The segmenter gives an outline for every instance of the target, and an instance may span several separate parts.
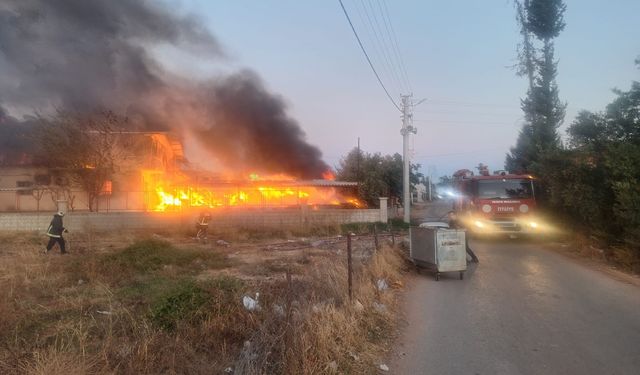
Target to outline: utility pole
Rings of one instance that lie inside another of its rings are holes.
[[[433,196],[432,187],[432,179],[436,169],[435,166],[432,165],[428,167],[428,179],[429,183],[428,187],[429,201],[431,202],[433,199],[432,194]]]
[[[412,95],[401,95],[402,103],[401,102],[402,113],[401,117],[403,122],[401,130],[401,133],[403,137],[403,193],[404,223],[410,223],[410,208],[411,204],[410,189],[410,162],[408,153],[409,145],[409,137],[411,133],[416,134],[417,130],[413,126],[413,115],[412,111],[414,105],[412,99]]]
[[[358,188],[360,184],[360,137],[358,137],[357,140],[357,167],[356,176],[358,184]]]

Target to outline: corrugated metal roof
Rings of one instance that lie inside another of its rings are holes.
[[[352,182],[331,180],[316,179],[312,180],[308,180],[292,181],[290,185],[297,186],[309,186],[330,187],[354,187],[358,186],[358,182]]]

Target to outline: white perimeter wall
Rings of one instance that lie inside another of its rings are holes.
[[[386,206],[382,209],[320,209],[316,210],[306,207],[298,209],[250,210],[233,210],[212,212],[212,218],[209,229],[222,228],[302,228],[306,226],[327,225],[362,222],[388,222]],[[64,224],[70,231],[93,230],[144,229],[175,229],[195,226],[197,214],[142,212],[116,212],[100,213],[82,212],[78,213],[70,212],[64,218]],[[45,231],[52,218],[53,212],[15,212],[4,213],[0,212],[0,231]]]

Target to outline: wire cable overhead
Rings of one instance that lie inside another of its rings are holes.
[[[338,0],[350,26],[363,53],[377,80],[383,89],[387,96],[394,106],[398,111],[402,112],[402,111],[391,95],[381,79],[372,62],[359,36],[344,5],[342,0]]]

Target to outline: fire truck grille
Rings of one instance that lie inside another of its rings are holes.
[[[508,218],[495,218],[491,220],[495,227],[499,230],[507,232],[521,231],[521,226],[514,220],[516,219]]]

